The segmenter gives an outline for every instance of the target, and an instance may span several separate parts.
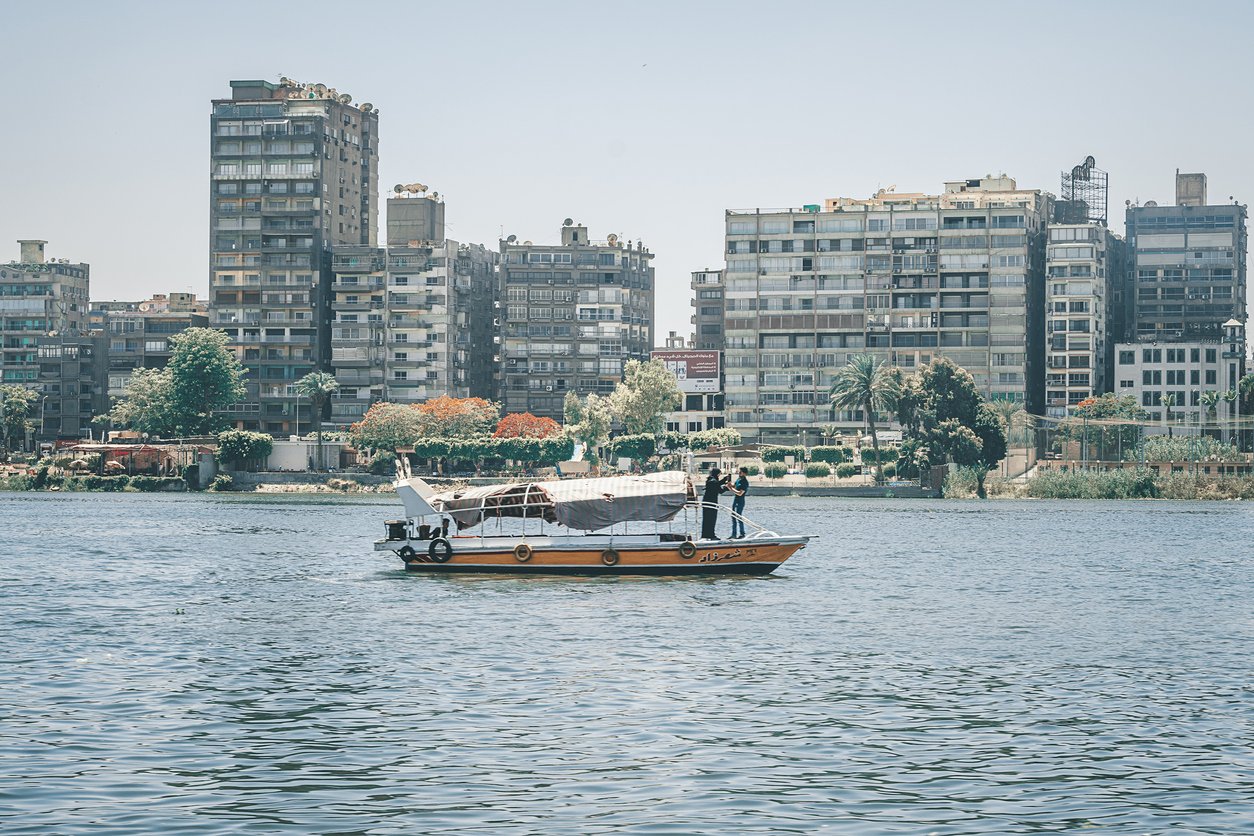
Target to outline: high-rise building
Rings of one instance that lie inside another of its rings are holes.
[[[1219,340],[1223,322],[1233,318],[1246,323],[1247,208],[1235,202],[1207,206],[1205,175],[1177,173],[1176,206],[1158,206],[1153,200],[1127,208],[1126,231],[1130,254],[1129,289],[1134,288],[1133,317],[1121,340],[1130,342],[1144,340],[1177,341]]]
[[[100,380],[103,356],[88,334],[89,264],[45,259],[46,240],[21,240],[19,260],[0,266],[0,382],[27,387],[41,394],[38,439],[45,441],[81,438],[87,431],[92,417],[102,411],[103,386]]]
[[[697,349],[722,351],[724,336],[724,303],[723,270],[706,270],[691,272],[692,303],[694,310],[691,319],[693,326],[692,347]]]
[[[1019,189],[1013,179],[1003,176],[946,183],[941,195],[901,194],[883,189],[870,199],[837,198],[795,209],[726,212],[725,333],[725,376],[727,421],[750,441],[818,443],[827,425],[861,426],[860,412],[832,410],[828,395],[833,374],[855,354],[869,353],[909,372],[941,355],[968,370],[986,397],[1022,402],[1029,411],[1040,413],[1044,398],[1044,276],[1045,230],[1052,213],[1052,196],[1039,190]]]
[[[648,360],[653,346],[654,304],[654,269],[650,263],[654,255],[638,241],[625,243],[613,234],[604,241],[590,242],[586,228],[567,219],[561,230],[561,245],[542,245],[508,239],[501,242],[500,289],[502,386],[501,397],[506,412],[527,412],[560,420],[563,414],[563,400],[567,392],[609,394],[621,379],[624,363],[630,359]]]
[[[1125,268],[1124,241],[1096,220],[1079,223],[1051,223],[1048,228],[1046,307],[1046,416],[1061,417],[1085,399],[1111,390],[1114,370],[1114,344],[1118,337],[1113,331],[1115,322],[1114,289],[1123,279]]]
[[[336,247],[333,254],[333,282],[332,366],[341,388],[332,401],[332,420],[341,424],[359,420],[373,401],[420,402],[438,396],[494,398],[494,309],[497,254],[480,244],[464,244],[444,238],[444,202],[437,195],[403,190],[387,201],[387,247]]]
[[[283,434],[303,432],[309,425],[309,404],[296,397],[291,384],[312,370],[331,368],[331,247],[352,245],[374,247],[377,241],[378,112],[369,103],[353,104],[350,96],[320,84],[306,85],[282,78],[278,84],[262,81],[231,81],[232,98],[213,101],[211,118],[210,297],[212,326],[225,329],[248,372],[246,398],[229,413],[237,426]]]

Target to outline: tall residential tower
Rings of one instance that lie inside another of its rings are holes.
[[[308,401],[302,405],[290,387],[306,373],[331,366],[331,247],[339,245],[375,246],[377,238],[377,199],[378,112],[368,103],[352,104],[352,97],[320,84],[303,84],[282,78],[278,84],[262,81],[231,81],[232,98],[213,101],[211,118],[210,297],[212,326],[225,329],[248,372],[246,400],[234,407],[231,416],[238,426],[281,434],[297,433],[309,427]]]

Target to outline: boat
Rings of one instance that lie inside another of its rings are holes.
[[[386,521],[386,537],[375,542],[374,550],[395,552],[408,571],[435,573],[491,573],[581,575],[762,575],[770,573],[808,544],[810,536],[779,535],[720,505],[721,512],[744,521],[746,537],[735,539],[700,540],[694,535],[706,504],[699,500],[689,475],[678,470],[650,474],[515,483],[464,488],[438,493],[421,478],[402,475],[394,484],[405,508],[406,518]],[[497,531],[488,531],[494,520]]]

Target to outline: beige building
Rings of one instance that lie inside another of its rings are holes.
[[[747,441],[817,443],[828,424],[851,428],[863,423],[859,411],[834,411],[828,403],[832,374],[854,355],[868,352],[908,371],[944,355],[969,371],[986,397],[1023,402],[1034,413],[1043,408],[1043,299],[1045,228],[1051,214],[1052,196],[1039,190],[1020,190],[1013,179],[1004,176],[949,182],[940,195],[902,194],[883,189],[870,199],[837,198],[793,209],[726,212],[725,326],[726,406],[728,425],[740,429]]]

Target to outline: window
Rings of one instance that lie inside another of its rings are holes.
[[[1119,365],[1131,365],[1135,363],[1135,351],[1129,350],[1121,350],[1119,353]]]

